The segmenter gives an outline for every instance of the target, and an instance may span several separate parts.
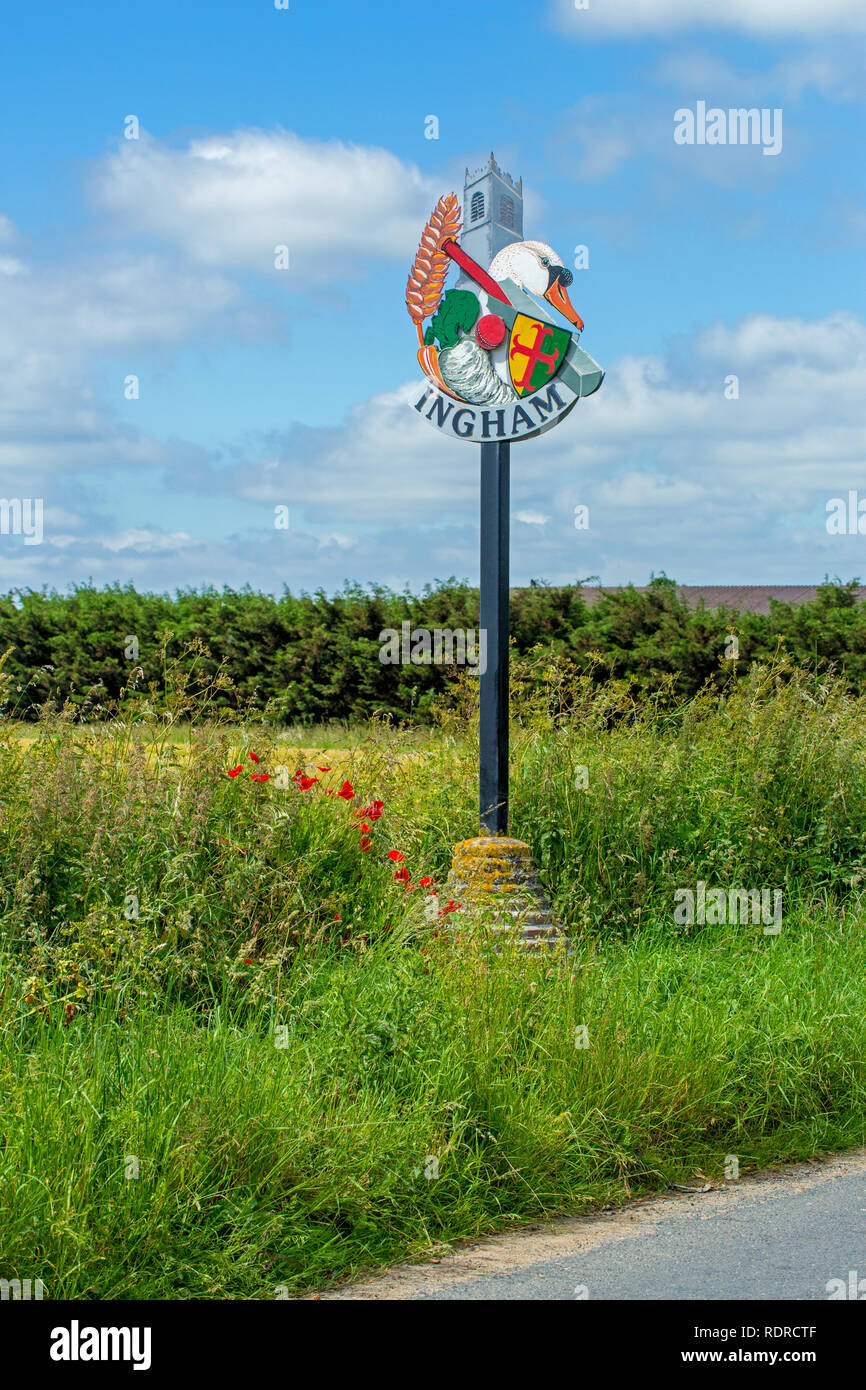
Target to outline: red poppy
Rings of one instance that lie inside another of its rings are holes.
[[[424,877],[419,880],[419,887],[426,887],[431,885],[435,885],[435,881],[430,877]]]
[[[361,850],[365,852],[369,850],[371,846],[371,842],[369,838],[362,838],[360,842],[360,846]]]
[[[302,790],[309,790],[313,785],[318,783],[320,779],[308,777],[298,774],[297,773],[294,779],[296,785]]]
[[[408,882],[408,869],[403,868],[396,871],[394,875],[394,880]]]
[[[227,770],[226,774],[228,777],[233,779],[237,777],[243,769],[243,765],[241,764],[232,769]]]
[[[257,764],[260,762],[260,758],[253,752],[249,752],[249,758]]]
[[[355,792],[350,782],[346,780],[337,795],[344,799],[349,800],[354,798]]]
[[[251,780],[262,783],[271,779],[268,773],[254,773],[250,774]]]
[[[459,910],[460,905],[455,903],[453,900],[450,900],[445,906],[437,915],[441,917],[455,911]]]
[[[335,914],[333,920],[337,922],[341,922],[342,918],[340,914]]]
[[[245,958],[244,963],[248,964],[252,964],[255,963],[253,959],[249,958]]]
[[[323,766],[317,765],[317,770],[325,772],[332,770],[331,766]]]
[[[384,802],[380,800],[374,800],[369,806],[364,808],[360,814],[371,820],[377,820],[381,817],[384,806]]]
[[[404,860],[405,856],[403,852],[396,850],[388,851],[388,856],[393,862],[399,863]]]
[[[359,830],[362,835],[367,835],[371,833],[372,827],[366,823],[362,823]]]

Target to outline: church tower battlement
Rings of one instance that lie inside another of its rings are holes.
[[[496,255],[509,244],[524,240],[522,178],[515,184],[510,175],[502,171],[491,152],[488,164],[472,173],[466,168],[463,205],[463,229],[460,235],[460,247],[486,271]]]

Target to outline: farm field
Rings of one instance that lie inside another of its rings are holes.
[[[862,829],[866,815],[866,703],[838,682],[783,665],[760,667],[728,694],[627,703],[619,686],[515,689],[512,832],[529,842],[572,949],[545,957],[490,949],[482,926],[451,904],[445,883],[453,843],[476,832],[476,729],[472,682],[424,736],[378,723],[337,736],[333,726],[308,731],[156,713],[87,726],[61,720],[5,728],[0,739],[0,1082],[6,1102],[0,1160],[0,1266],[5,1277],[42,1278],[51,1298],[291,1297],[402,1256],[432,1254],[461,1239],[554,1212],[585,1210],[670,1184],[732,1181],[757,1165],[810,1156],[866,1142],[866,881]],[[675,904],[699,886],[782,894],[778,932],[756,921],[684,921]]]

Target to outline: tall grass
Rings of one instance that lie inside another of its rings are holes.
[[[864,705],[831,679],[818,683],[787,666],[758,670],[726,695],[635,705],[622,686],[568,685],[554,666],[544,686],[523,681],[518,664],[513,685],[513,828],[531,844],[573,941],[569,956],[497,955],[460,914],[431,917],[428,876],[441,888],[453,842],[477,831],[473,685],[441,715],[438,737],[407,752],[399,731],[378,723],[337,759],[311,748],[302,766],[281,769],[287,741],[254,718],[196,724],[186,695],[133,719],[121,708],[99,730],[67,719],[5,730],[0,749],[0,1077],[5,1109],[0,1157],[0,1277],[42,1278],[51,1297],[269,1297],[548,1211],[582,1208],[675,1181],[721,1179],[731,1154],[741,1167],[863,1142],[866,1011],[863,925]],[[679,928],[673,922],[673,892],[696,883],[785,890],[784,930],[771,938],[757,925]],[[403,853],[411,891],[388,851]],[[293,774],[319,778],[304,790]]]
[[[860,923],[845,916],[835,923],[793,923],[783,939],[718,929],[683,945],[657,939],[581,946],[567,962],[499,957],[472,941],[426,951],[408,937],[298,969],[284,998],[236,1020],[227,1001],[204,1015],[188,1007],[125,1009],[120,999],[63,1026],[59,1007],[0,1033],[0,1082],[7,1102],[0,1162],[0,1270],[5,1277],[41,1277],[51,1296],[96,1298],[275,1297],[547,1211],[580,1209],[675,1182],[721,1181],[733,1155],[742,1174],[758,1162],[801,1157],[863,1141],[866,974]],[[575,1047],[578,1025],[585,1026],[587,1047]]]

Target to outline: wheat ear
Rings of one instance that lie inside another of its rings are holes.
[[[406,303],[409,314],[416,326],[420,344],[424,345],[421,323],[438,308],[445,279],[451,264],[450,258],[440,249],[444,240],[456,236],[461,224],[460,207],[456,194],[450,193],[440,198],[426,226],[412,267],[409,273],[406,291]]]

